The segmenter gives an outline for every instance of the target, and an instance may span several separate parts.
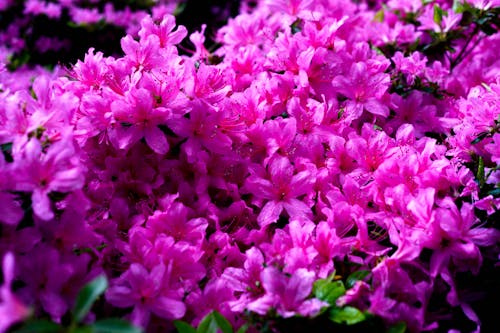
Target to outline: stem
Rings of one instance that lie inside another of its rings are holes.
[[[476,41],[472,47],[468,50],[467,50],[470,43],[477,34],[479,31],[477,24],[472,33],[471,33],[466,41],[464,46],[461,50],[457,56],[450,64],[450,74],[456,66],[462,61],[463,61],[468,54],[475,48],[482,39],[482,36],[476,40]]]

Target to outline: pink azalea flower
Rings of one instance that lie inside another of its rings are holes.
[[[361,169],[365,172],[375,172],[383,162],[391,160],[390,158],[394,153],[393,146],[394,148],[394,143],[384,131],[375,130],[372,125],[364,124],[362,130],[362,135],[359,137],[353,134],[345,146],[346,151],[352,159],[356,161]]]
[[[183,241],[200,246],[205,236],[205,231],[208,225],[205,218],[188,218],[189,211],[185,206],[180,203],[173,203],[166,212],[157,211],[147,219],[147,223],[148,231],[155,235],[162,233],[172,237],[177,241]]]
[[[36,130],[42,126],[50,135],[52,130],[61,133],[68,129],[66,127],[70,122],[76,109],[78,99],[69,91],[61,91],[61,87],[47,75],[43,75],[36,78],[33,84],[33,91],[36,96],[34,102],[27,104],[33,110],[30,110],[32,127],[28,130],[31,132]],[[60,111],[65,109],[65,113]]]
[[[19,191],[28,191],[32,192],[32,205],[34,213],[40,218],[44,220],[50,220],[54,216],[48,194],[54,191],[66,193],[74,190],[79,189],[83,186],[84,178],[72,143],[68,137],[53,144],[48,148],[46,153],[43,154],[41,144],[37,140],[32,139],[26,143],[24,147],[19,147],[15,157],[17,168],[14,176],[16,181],[15,189]]]
[[[277,118],[277,119],[266,121],[262,126],[258,127],[261,136],[266,140],[267,154],[268,157],[263,161],[265,163],[278,152],[286,155],[291,149],[292,145],[294,142],[297,130],[295,118],[284,119],[282,118]]]
[[[197,325],[203,317],[212,311],[217,311],[230,320],[234,314],[231,310],[228,304],[235,299],[232,292],[233,291],[221,277],[217,279],[211,279],[203,289],[202,293],[191,293],[186,301],[186,302],[195,311],[196,318],[193,322]]]
[[[188,243],[183,241],[175,243],[173,238],[162,235],[159,235],[153,242],[152,246],[144,248],[145,254],[138,258],[138,262],[142,262],[146,266],[152,268],[156,267],[162,261],[169,269],[171,288],[175,290],[190,290],[199,283],[200,280],[207,275],[205,266],[202,263],[202,257],[204,253],[200,247],[193,246]]]
[[[146,327],[152,312],[161,318],[170,319],[178,319],[184,316],[186,310],[186,306],[181,300],[182,295],[168,290],[168,286],[171,274],[172,266],[166,266],[161,262],[150,271],[140,264],[134,263],[130,267],[122,276],[112,282],[106,293],[106,299],[112,304],[118,307],[134,307],[130,317],[133,323],[142,327]]]
[[[154,35],[148,35],[148,37],[139,42],[135,41],[131,35],[128,35],[121,39],[121,46],[126,55],[126,60],[129,65],[130,66],[138,71],[147,71],[159,66],[162,60],[161,52],[159,50],[160,45],[158,36]]]
[[[75,23],[84,25],[87,24],[94,24],[98,22],[103,19],[103,14],[99,13],[99,10],[96,8],[90,9],[73,7],[71,10],[71,15],[72,19]]]
[[[78,60],[72,69],[73,74],[80,84],[81,83],[90,88],[97,88],[101,86],[105,78],[106,74],[108,74],[108,67],[104,61],[102,52],[95,52],[94,48],[90,48],[84,58],[84,61]]]
[[[317,252],[317,256],[314,258],[313,265],[316,265],[316,269],[319,278],[325,278],[331,274],[334,269],[333,263],[333,259],[338,256],[340,257],[344,255],[344,250],[341,245],[341,239],[335,234],[335,229],[330,227],[328,223],[323,221],[318,224],[315,231],[315,236],[313,242],[314,247]]]
[[[426,64],[427,60],[425,56],[422,56],[419,52],[415,52],[409,57],[405,57],[401,52],[397,52],[392,59],[395,63],[396,69],[405,75],[407,80],[410,85],[414,82],[416,76],[420,76],[426,68]]]
[[[346,111],[350,113],[350,117],[354,120],[359,118],[365,109],[372,114],[385,117],[389,114],[389,109],[381,100],[389,86],[390,80],[389,75],[381,72],[377,73],[371,73],[366,63],[362,62],[353,63],[348,73],[344,75],[338,76],[332,82],[333,88],[337,90],[349,99]]]
[[[297,198],[311,192],[315,180],[316,170],[313,166],[294,174],[295,169],[288,158],[280,156],[275,156],[269,163],[267,170],[267,176],[263,171],[256,167],[250,170],[251,174],[245,184],[245,188],[257,198],[267,200],[258,217],[258,221],[261,227],[264,227],[271,223],[277,221],[280,214],[284,210],[289,214],[291,218],[311,217],[311,210],[305,203]]]
[[[109,141],[108,131],[112,126],[113,119],[112,112],[110,112],[110,107],[111,99],[95,94],[87,93],[82,98],[80,107],[76,114],[76,124],[77,130],[74,132],[78,141],[83,143],[88,139],[97,135],[99,143],[108,143]]]
[[[175,17],[171,15],[165,15],[162,20],[158,24],[154,22],[151,16],[146,16],[141,22],[141,30],[139,31],[139,35],[142,39],[146,39],[150,35],[154,35],[158,36],[160,45],[163,48],[180,43],[187,35],[187,29],[183,26],[178,26],[174,32],[175,24]]]
[[[394,131],[404,124],[411,124],[414,128],[415,134],[418,138],[424,136],[426,131],[427,132],[435,131],[441,128],[440,122],[436,115],[436,106],[432,104],[427,104],[424,94],[414,90],[408,97],[403,98],[398,95],[391,95],[392,101],[395,108],[396,115],[386,123],[386,127],[389,133]]]
[[[417,279],[416,274],[410,274],[409,266],[417,272],[423,270],[417,265],[412,265],[411,261],[403,266],[398,260],[391,259],[386,259],[373,269],[372,283],[375,289],[369,297],[370,301],[369,311],[375,314],[383,316],[387,320],[392,323],[404,320],[411,331],[419,332],[426,329],[426,326],[436,326],[426,322],[425,311],[427,305],[430,298],[431,290],[432,285],[427,281],[425,272],[419,272],[422,277]]]
[[[264,291],[262,287],[262,283],[260,274],[264,266],[264,258],[262,252],[258,249],[254,247],[246,251],[246,259],[242,268],[232,267],[227,267],[222,274],[221,279],[225,283],[232,289],[235,296],[237,296],[237,299],[229,303],[231,310],[237,312],[244,311],[249,303],[263,295]]]
[[[259,314],[264,315],[272,308],[276,309],[278,314],[285,318],[291,317],[297,314],[308,316],[318,313],[321,308],[328,305],[327,303],[314,298],[308,299],[312,290],[312,284],[315,279],[315,274],[305,269],[300,269],[293,273],[291,277],[288,277],[283,273],[274,267],[267,267],[262,270],[261,277],[263,288],[267,291],[265,295],[248,304],[248,309]]]
[[[12,94],[3,96],[0,95],[0,101],[2,105],[0,109],[0,143],[4,144],[12,141],[14,138],[23,136],[27,134],[31,128],[35,126],[30,116],[24,112],[23,107],[24,101],[31,101],[31,99],[25,91],[19,91]]]
[[[28,303],[34,303],[50,315],[54,321],[59,322],[64,314],[67,312],[76,293],[72,292],[69,298],[66,292],[71,290],[70,281],[74,282],[75,267],[88,264],[89,256],[84,256],[68,260],[68,256],[53,247],[42,242],[38,244],[28,253],[20,259],[19,264],[20,276],[22,276],[22,280],[26,285],[19,292],[24,301]]]
[[[494,214],[496,211],[500,209],[500,198],[495,198],[494,199],[492,195],[489,195],[479,200],[474,203],[474,207],[485,211],[490,215]]]
[[[206,105],[200,102],[196,102],[189,113],[189,120],[185,117],[170,119],[168,122],[169,127],[178,135],[187,138],[187,140],[182,147],[187,157],[188,161],[192,163],[193,161],[201,151],[201,147],[205,147],[209,151],[221,154],[226,154],[230,152],[232,141],[230,137],[219,128],[220,124],[224,121],[225,112],[206,112]]]
[[[432,232],[433,238],[426,246],[434,250],[430,263],[430,274],[434,277],[447,270],[450,262],[454,263],[458,270],[470,270],[477,275],[482,262],[482,256],[478,246],[490,246],[500,242],[500,232],[496,229],[477,227],[473,225],[477,222],[473,212],[473,206],[465,202],[460,210],[459,210],[450,198],[446,198],[439,202],[439,207],[436,211],[436,219],[435,228]]]
[[[141,139],[144,138],[149,147],[158,154],[166,154],[169,148],[168,140],[158,125],[164,124],[171,114],[167,109],[159,107],[158,109],[154,107],[153,97],[149,91],[145,89],[139,88],[128,93],[124,99],[115,100],[111,105],[111,110],[117,123],[113,131],[109,134],[114,142],[116,142],[117,147],[121,149],[127,149]]]

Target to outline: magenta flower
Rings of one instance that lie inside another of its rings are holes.
[[[189,210],[183,205],[179,203],[173,203],[166,212],[157,211],[147,220],[148,231],[155,235],[162,233],[172,237],[177,241],[183,241],[200,246],[205,236],[205,231],[207,227],[207,221],[203,218],[188,219]]]
[[[54,321],[59,322],[64,314],[67,312],[77,293],[72,292],[70,281],[75,282],[75,278],[76,266],[84,267],[88,262],[88,256],[83,256],[69,259],[69,257],[57,249],[40,241],[26,256],[20,257],[19,266],[20,274],[25,285],[19,292],[25,302],[32,302],[49,314]],[[70,291],[71,297],[66,294]]]
[[[316,226],[315,235],[313,242],[314,247],[317,252],[317,255],[314,259],[313,263],[317,270],[319,278],[326,278],[334,270],[333,259],[338,256],[342,256],[344,252],[341,245],[341,239],[336,235],[335,230],[326,222],[321,222]]]
[[[111,105],[111,110],[116,121],[118,122],[110,135],[112,139],[120,149],[127,149],[141,139],[144,138],[149,147],[158,154],[166,154],[169,148],[169,144],[165,135],[158,126],[165,123],[170,116],[170,112],[164,108],[154,108],[154,98],[149,91],[145,89],[139,88],[132,91],[126,95],[124,99],[115,100]]]
[[[0,101],[2,105],[0,108],[0,144],[11,142],[14,138],[26,135],[34,126],[34,120],[26,114],[23,109],[24,101],[29,101],[31,100],[27,93],[23,91],[19,91],[13,94],[5,96],[0,95]]]
[[[226,268],[220,279],[233,291],[233,293],[236,299],[230,302],[229,301],[230,310],[237,312],[241,312],[247,309],[248,304],[261,297],[264,293],[260,274],[264,266],[264,258],[261,251],[254,247],[246,251],[246,255],[247,257],[242,268],[232,267]]]
[[[185,117],[169,119],[168,123],[169,127],[178,135],[187,138],[187,140],[182,147],[187,157],[188,161],[192,163],[193,161],[201,151],[201,146],[212,152],[222,154],[226,154],[231,151],[232,140],[227,134],[223,132],[221,125],[224,119],[224,112],[206,112],[207,105],[199,101],[194,103],[192,109],[189,113],[189,120]]]
[[[181,300],[182,295],[168,289],[171,273],[171,266],[165,266],[162,262],[151,270],[147,270],[142,264],[135,263],[130,266],[129,270],[120,277],[112,282],[111,286],[106,293],[106,299],[112,304],[118,307],[133,307],[133,311],[130,315],[131,319],[134,324],[146,327],[150,317],[151,313],[166,319],[178,319],[183,316],[186,310],[186,306]]]
[[[432,285],[426,280],[424,271],[417,264],[407,263],[403,266],[398,260],[391,259],[387,259],[373,268],[373,286],[374,290],[369,297],[370,303],[369,311],[375,314],[382,316],[392,323],[404,320],[412,332],[419,332],[436,326],[431,323],[426,323],[425,310],[430,297]],[[418,272],[423,277],[416,281],[412,280],[411,270]]]
[[[84,180],[81,168],[72,143],[69,137],[50,145],[45,154],[39,141],[33,139],[29,140],[23,147],[19,147],[16,156],[16,172],[14,176],[16,182],[15,189],[19,191],[23,191],[32,192],[32,205],[34,213],[40,218],[44,220],[50,220],[54,216],[48,194],[54,191],[65,193],[82,188]]]
[[[349,98],[346,111],[350,113],[349,117],[356,119],[360,117],[365,109],[372,114],[384,117],[388,116],[389,112],[389,108],[385,104],[382,98],[389,87],[390,79],[389,75],[384,73],[371,73],[367,64],[363,62],[353,63],[348,73],[344,75],[338,76],[332,82],[334,88],[344,95]]]
[[[281,156],[275,156],[269,163],[267,170],[267,174],[261,169],[256,166],[250,169],[251,174],[248,178],[245,184],[245,188],[257,198],[267,200],[258,217],[259,226],[264,227],[278,220],[280,214],[284,210],[289,214],[291,218],[311,217],[311,209],[303,201],[298,199],[298,197],[308,194],[312,191],[315,180],[316,170],[314,166],[309,165],[307,169],[298,172],[294,174],[295,169],[288,158]]]
[[[451,1],[419,1],[283,0],[241,1],[240,13],[218,32],[216,44],[209,46],[207,25],[188,36],[187,28],[177,27],[172,12],[180,0],[141,1],[151,12],[115,2],[59,0],[0,1],[0,8],[7,13],[26,10],[29,16],[12,18],[0,30],[0,253],[4,259],[5,282],[0,288],[0,333],[28,312],[16,297],[32,306],[36,319],[48,317],[65,325],[79,288],[91,277],[104,271],[113,279],[104,299],[95,304],[99,313],[87,315],[85,325],[104,316],[126,316],[148,332],[169,332],[177,319],[197,324],[213,309],[227,316],[234,328],[249,316],[274,316],[277,322],[293,316],[316,316],[327,304],[311,296],[314,281],[339,273],[344,279],[357,269],[371,272],[339,298],[337,306],[351,305],[380,318],[387,329],[403,320],[410,332],[444,330],[460,320],[456,306],[479,328],[479,318],[465,302],[467,296],[457,278],[459,272],[489,273],[481,267],[498,257],[500,233],[494,225],[498,213],[500,90],[500,40],[489,20],[500,0],[469,0],[462,17],[485,15],[486,22],[464,20],[451,7]],[[120,42],[125,55],[109,57],[92,49],[69,72],[58,66],[52,71],[23,65],[24,47],[39,46],[39,52],[65,47],[50,35],[30,41],[30,20],[38,15],[58,17],[61,12],[78,22],[93,22],[100,18],[129,32]],[[15,282],[10,251],[16,252]],[[456,53],[447,51],[451,37]]]
[[[425,132],[430,132],[441,128],[439,119],[436,116],[436,106],[432,104],[428,104],[423,94],[417,91],[410,94],[406,99],[398,95],[391,95],[393,105],[394,103],[396,115],[390,120],[386,124],[388,132],[397,131],[395,130],[404,124],[411,124],[415,129],[415,136],[420,137],[425,136]]]
[[[229,319],[231,319],[234,313],[230,308],[229,303],[235,299],[233,295],[231,287],[221,278],[214,278],[209,281],[201,293],[194,292],[190,293],[190,297],[185,302],[190,305],[196,315],[195,323],[199,323],[202,318],[209,313],[214,310],[219,312]]]
[[[174,45],[179,43],[186,37],[187,33],[187,29],[183,26],[178,26],[174,32],[174,28],[176,27],[175,21],[175,17],[171,15],[165,15],[161,21],[162,22],[156,23],[154,22],[151,16],[146,16],[141,22],[141,29],[138,34],[143,39],[147,39],[148,36],[153,35],[158,36],[159,40],[160,47],[163,48]]]
[[[264,315],[272,308],[276,309],[279,315],[285,318],[291,317],[297,314],[308,316],[318,313],[321,307],[328,306],[328,303],[315,299],[308,299],[312,290],[312,285],[315,279],[315,274],[305,269],[298,269],[290,278],[275,267],[267,267],[262,270],[261,277],[263,287],[266,291],[265,295],[248,304],[248,310]]]
[[[125,58],[129,66],[140,72],[144,70],[147,71],[159,66],[162,60],[161,53],[159,47],[160,45],[158,36],[154,35],[148,35],[148,37],[138,42],[134,40],[132,36],[128,35],[126,37],[122,38],[121,43],[122,48],[127,57]]]
[[[452,262],[460,270],[469,270],[477,274],[482,262],[482,256],[478,246],[491,246],[500,242],[500,232],[495,229],[476,226],[477,220],[473,213],[473,206],[469,204],[464,203],[460,211],[449,197],[438,203],[439,207],[436,211],[436,219],[435,228],[432,232],[434,237],[426,246],[434,250],[430,263],[430,274],[434,277],[438,275],[443,271],[447,272],[449,263]]]
[[[291,149],[292,145],[294,142],[297,131],[297,126],[295,118],[284,119],[280,118],[276,119],[267,121],[260,127],[260,135],[266,140],[267,154],[268,156],[264,162],[265,164],[275,153],[279,152],[286,155]]]
[[[84,85],[88,88],[95,89],[99,88],[103,83],[108,72],[108,67],[104,61],[102,52],[95,52],[94,48],[90,48],[85,56],[84,61],[78,60],[76,64],[72,67],[73,74],[78,81],[80,83]]]

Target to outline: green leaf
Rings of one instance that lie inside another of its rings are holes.
[[[488,192],[488,195],[491,195],[496,198],[499,197],[500,197],[500,188],[496,188],[498,189],[494,189]]]
[[[344,108],[340,108],[340,109],[337,114],[337,119],[341,119],[345,111],[345,110]]]
[[[196,333],[196,329],[189,324],[183,321],[176,320],[175,322],[174,320],[174,325],[179,333]]]
[[[92,328],[93,327],[87,326],[80,326],[73,328],[68,331],[71,333],[93,333]]]
[[[497,31],[495,28],[490,25],[481,25],[481,31],[485,33],[486,35],[490,36],[498,32]]]
[[[392,326],[388,329],[386,333],[405,333],[406,329],[406,323],[404,322],[400,322]]]
[[[346,281],[347,288],[352,288],[356,282],[356,281],[361,280],[362,280],[367,277],[370,273],[370,271],[364,270],[358,270],[360,271],[356,271],[349,275]]]
[[[483,186],[485,182],[485,170],[484,161],[482,157],[479,157],[477,175],[476,173],[476,177],[478,181],[480,186]]]
[[[246,333],[249,327],[248,324],[245,324],[243,325],[238,329],[236,333]]]
[[[475,22],[480,25],[484,25],[486,23],[490,21],[490,18],[486,16],[484,16],[480,18]]]
[[[4,158],[6,162],[11,163],[13,162],[12,150],[13,144],[12,142],[6,142],[8,143],[0,144],[0,153],[4,155]]]
[[[315,282],[313,286],[313,292],[316,298],[320,299],[320,300],[328,302],[330,304],[334,305],[336,300],[341,296],[344,295],[346,290],[342,281],[330,281],[327,279],[320,279]]]
[[[214,311],[204,317],[200,323],[196,332],[199,333],[217,333],[219,329],[224,333],[233,333],[232,327],[228,320],[217,311]],[[187,333],[191,333],[193,331],[187,331]]]
[[[183,11],[184,13],[185,7],[186,9],[187,2],[180,2],[176,7],[173,13],[173,16],[179,16]]]
[[[463,3],[463,0],[454,0],[452,8],[455,13],[461,13],[465,11],[466,9],[466,8]]]
[[[490,135],[490,132],[481,132],[475,139],[471,141],[471,144],[476,144],[480,142],[484,139]]]
[[[217,333],[218,326],[212,312],[205,316],[200,323],[197,330],[197,333]]]
[[[304,23],[302,19],[298,18],[290,25],[290,26],[292,34],[295,34],[302,31],[302,28]]]
[[[61,332],[62,328],[61,326],[51,321],[45,320],[36,320],[38,321],[34,321],[28,322],[18,329],[13,331],[12,333],[54,333]]]
[[[100,275],[82,288],[77,297],[75,305],[72,312],[74,321],[79,322],[87,315],[91,308],[93,304],[98,298],[107,289],[108,285],[107,279],[104,275]]]
[[[29,52],[25,51],[24,50],[21,54],[12,56],[9,58],[9,62],[7,65],[8,70],[13,71],[17,69],[23,65],[29,62],[30,58],[30,56]]]
[[[233,333],[233,331],[232,327],[230,323],[223,315],[216,311],[214,311],[213,314],[213,316],[218,326],[221,330],[224,333]]]
[[[342,324],[353,325],[361,322],[366,319],[366,315],[362,312],[356,308],[348,306],[342,308],[333,308],[330,312],[330,320],[336,323]]]
[[[110,319],[105,319],[97,321],[92,325],[92,333],[141,333],[142,329],[132,325],[132,324],[125,320],[116,318],[108,318]]]
[[[385,15],[384,8],[381,9],[375,13],[374,17],[374,21],[379,22],[383,22],[384,20]]]
[[[440,26],[442,21],[443,13],[443,11],[439,5],[435,4],[434,6],[434,10],[433,17],[434,22]]]

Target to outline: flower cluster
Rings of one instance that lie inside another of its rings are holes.
[[[409,332],[456,328],[456,319],[479,331],[482,322],[459,282],[467,274],[481,275],[498,261],[500,190],[500,85],[498,61],[500,10],[498,1],[387,1],[264,1],[242,3],[241,13],[218,31],[216,39],[221,46],[214,51],[205,47],[205,27],[188,36],[195,48],[190,56],[179,53],[179,43],[189,35],[159,3],[154,16],[142,16],[136,36],[133,23],[121,40],[122,56],[107,56],[93,48],[70,69],[47,72],[41,69],[12,72],[0,68],[0,253],[7,267],[0,302],[12,315],[5,324],[0,313],[0,331],[28,315],[27,305],[36,315],[64,325],[80,287],[97,275],[105,273],[111,283],[100,305],[103,313],[122,316],[151,333],[172,330],[176,319],[198,324],[214,309],[238,327],[248,321],[257,330],[262,318],[278,329],[280,320],[295,316],[320,318],[328,310],[335,323],[358,323],[346,314],[381,317],[384,329],[403,322]],[[24,5],[35,14],[53,15],[76,2],[28,2]],[[340,285],[338,296],[325,295],[320,286]],[[73,10],[72,20],[88,22],[83,12]],[[97,311],[86,319],[91,322],[102,314]]]

